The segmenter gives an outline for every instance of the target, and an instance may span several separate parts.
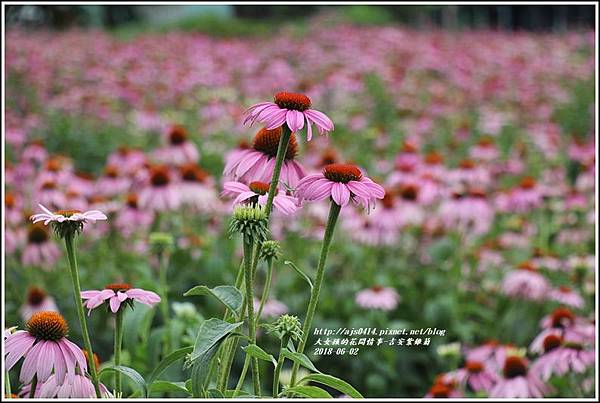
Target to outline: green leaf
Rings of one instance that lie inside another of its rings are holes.
[[[225,397],[222,392],[217,389],[209,389],[208,392],[208,397],[211,398],[223,398]]]
[[[266,352],[261,348],[255,344],[251,344],[241,348],[245,353],[253,357],[266,361],[270,361],[275,366],[278,364],[274,357]]]
[[[231,332],[241,326],[244,322],[229,323],[216,318],[212,318],[205,321],[200,325],[195,343],[194,348],[191,354],[190,360],[193,361],[197,359],[208,351],[217,343]]]
[[[319,373],[321,374],[311,374],[303,378],[299,383],[302,383],[310,381],[320,383],[335,389],[352,398],[363,398],[363,396],[351,385],[345,381],[330,375]]]
[[[189,354],[193,351],[193,347],[189,347],[181,348],[171,353],[167,356],[157,365],[148,378],[147,381],[149,388],[152,384],[162,373],[165,370],[174,363]]]
[[[315,386],[298,385],[293,387],[286,389],[281,394],[289,395],[294,394],[299,395],[303,397],[310,398],[332,398],[332,396],[326,391],[320,388]]]
[[[132,368],[124,366],[112,366],[106,367],[100,372],[100,375],[104,374],[108,372],[118,372],[128,377],[138,386],[142,389],[143,395],[144,397],[148,397],[148,391],[147,387],[146,382],[142,376],[138,372]]]
[[[137,304],[134,311],[127,309],[124,314],[123,323],[124,345],[125,349],[132,351],[136,348],[140,346],[140,340],[144,343],[146,342],[150,331],[150,326],[155,310],[143,304]]]
[[[315,372],[321,373],[313,364],[308,357],[304,354],[296,352],[292,352],[286,348],[281,350],[281,354],[286,358],[298,363],[303,366]]]
[[[284,261],[284,264],[291,266],[309,285],[312,292],[313,286],[312,282],[307,274],[306,274],[292,262],[290,261]]]
[[[241,390],[237,393],[236,397],[253,397],[255,396],[243,390]],[[232,398],[235,392],[235,390],[226,390],[224,393],[224,397],[228,398]]]
[[[210,362],[215,355],[220,345],[220,342],[218,342],[212,346],[212,347],[193,362],[191,378],[191,388],[193,397],[204,397],[204,384],[210,368]]]
[[[150,388],[150,393],[178,392],[182,392],[190,396],[190,393],[186,387],[184,382],[175,382],[160,380],[153,382]]]
[[[201,285],[192,288],[182,295],[184,296],[205,295],[211,295],[221,302],[226,307],[234,313],[238,314],[242,304],[242,294],[236,287],[225,285],[215,287],[211,289],[206,286]]]

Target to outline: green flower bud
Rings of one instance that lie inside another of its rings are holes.
[[[261,253],[260,257],[264,260],[278,260],[281,255],[281,251],[280,242],[273,240],[267,240],[262,243]]]
[[[279,317],[272,325],[272,330],[279,333],[282,338],[286,337],[295,340],[299,340],[302,336],[302,332],[300,320],[295,316],[286,314]]]
[[[154,232],[149,234],[149,241],[151,248],[154,253],[161,253],[167,251],[172,251],[174,244],[174,239],[172,235],[168,233],[158,232]]]
[[[239,233],[252,238],[256,242],[262,242],[267,238],[268,232],[268,226],[267,217],[263,206],[255,206],[244,205],[235,207],[229,228],[230,234]]]

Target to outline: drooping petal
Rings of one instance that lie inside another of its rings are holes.
[[[286,114],[286,122],[288,126],[292,132],[296,132],[300,130],[304,127],[304,117],[303,113],[295,110],[288,110]]]
[[[343,207],[347,205],[350,197],[350,192],[344,183],[334,183],[331,190],[331,194],[333,201],[337,203],[338,205]]]
[[[115,296],[110,298],[109,302],[110,308],[113,313],[116,313],[118,310],[121,304],[121,302],[117,296],[116,294]]]

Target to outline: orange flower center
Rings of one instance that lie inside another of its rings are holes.
[[[150,175],[151,184],[156,187],[162,187],[168,185],[170,181],[170,177],[168,169],[166,166],[161,165],[157,166],[151,168]]]
[[[169,138],[170,144],[175,145],[179,145],[184,143],[187,139],[187,132],[185,128],[183,126],[179,125],[174,125],[171,129],[169,133]]]
[[[321,155],[321,166],[324,166],[335,163],[337,160],[337,155],[334,149],[329,148],[325,150],[324,150],[322,154]]]
[[[441,154],[437,152],[433,151],[425,155],[425,156],[424,160],[426,164],[433,165],[437,165],[442,163],[443,162],[443,158]]]
[[[100,367],[100,361],[98,356],[94,351],[93,355],[94,359],[95,367],[98,368]],[[85,357],[87,363],[89,366],[90,361],[89,360],[89,356],[86,349],[81,349],[82,352]]]
[[[138,195],[134,193],[131,193],[127,195],[127,198],[126,203],[128,207],[136,209],[138,206]]]
[[[450,396],[451,390],[448,386],[441,384],[436,384],[432,386],[430,390],[430,394],[435,398],[446,398]]]
[[[14,207],[15,203],[15,198],[13,194],[11,193],[6,193],[5,196],[5,204],[6,208],[10,209]]]
[[[57,186],[55,182],[51,180],[47,180],[42,184],[41,188],[45,190],[49,190],[56,189]]]
[[[506,358],[503,370],[504,377],[511,379],[520,376],[525,376],[527,373],[527,365],[525,361],[520,357],[514,356],[510,356]]]
[[[459,167],[463,169],[473,169],[475,166],[475,162],[469,159],[464,159],[459,162]]]
[[[534,272],[538,271],[537,270],[536,266],[530,261],[524,261],[518,265],[518,269],[523,270]]]
[[[562,337],[561,337],[557,335],[551,334],[547,336],[546,336],[543,341],[543,347],[545,352],[547,352],[558,347],[562,344]]]
[[[33,314],[27,323],[26,327],[28,332],[33,336],[38,339],[53,341],[59,340],[65,337],[68,332],[68,326],[62,315],[57,312],[47,311],[44,311]]]
[[[251,182],[248,186],[249,187],[251,191],[260,195],[264,195],[268,193],[270,186],[268,183],[261,182],[259,181],[253,181],[255,182]]]
[[[571,324],[575,321],[575,317],[573,313],[569,309],[561,307],[554,310],[552,314],[551,319],[552,327],[563,327],[567,326]]]
[[[416,185],[412,184],[404,184],[399,187],[399,192],[403,200],[410,201],[414,201],[417,199],[418,195],[419,189]]]
[[[29,226],[28,237],[28,242],[30,243],[39,244],[43,243],[47,241],[49,237],[48,232],[45,226],[40,222],[38,222]]]
[[[72,215],[81,213],[81,211],[79,210],[59,210],[54,213],[54,214],[59,215],[61,215],[65,217],[71,217]]]
[[[33,306],[37,306],[43,302],[46,297],[46,294],[44,290],[38,287],[32,287],[28,289],[27,300],[28,304]]]
[[[384,208],[387,209],[392,209],[395,205],[395,200],[394,196],[391,191],[387,190],[386,191],[384,197],[381,201]]]
[[[362,178],[362,174],[359,168],[355,166],[350,164],[346,164],[334,163],[335,164],[330,164],[324,167],[323,174],[325,177],[331,181],[341,183],[347,183],[351,181],[358,181]]]
[[[471,373],[478,373],[482,372],[484,368],[482,363],[483,362],[471,360],[473,361],[467,361],[465,365],[466,369]]]
[[[520,183],[520,187],[524,189],[532,189],[536,184],[536,182],[534,178],[530,176],[527,176],[522,179]]]
[[[259,130],[255,136],[253,143],[253,148],[271,157],[276,157],[282,131],[281,127],[270,130],[264,129]],[[289,141],[285,157],[286,160],[294,159],[298,152],[298,145],[294,135],[292,134]]]
[[[181,176],[184,181],[197,182],[204,182],[208,176],[206,172],[196,165],[192,163],[183,165],[180,169]]]
[[[131,287],[129,284],[125,283],[112,283],[105,286],[105,289],[109,289],[114,291],[115,292],[122,291],[126,291],[132,288]]]
[[[311,102],[310,98],[303,94],[287,92],[278,92],[274,97],[274,103],[277,104],[280,108],[285,109],[301,111],[305,111],[311,107]]]
[[[116,178],[119,176],[119,172],[118,168],[114,165],[107,165],[105,168],[104,172],[106,177],[112,178]]]
[[[46,169],[50,171],[55,172],[59,171],[62,165],[61,161],[58,157],[53,157],[48,160],[46,164]]]

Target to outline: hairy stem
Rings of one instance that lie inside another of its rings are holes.
[[[250,340],[250,344],[256,344],[256,325],[254,313],[252,263],[252,257],[254,242],[253,238],[246,235],[244,235],[243,245],[244,253],[245,284],[246,294],[246,302],[248,317],[248,335]],[[255,396],[260,396],[260,383],[259,376],[258,359],[251,359],[252,363],[252,374]]]
[[[83,305],[81,298],[81,290],[76,256],[73,244],[74,240],[73,235],[64,237],[67,253],[75,300],[75,304],[82,332],[82,336],[85,348],[88,354],[89,370],[96,394],[96,398],[101,398],[97,370],[95,366],[93,351],[87,327]]]
[[[277,398],[279,393],[279,382],[280,374],[285,358],[281,351],[286,348],[289,341],[289,336],[282,336],[280,350],[277,364],[274,371],[273,385],[272,390],[272,394],[273,398]]]
[[[123,307],[120,307],[116,314],[115,319],[114,351],[114,364],[117,366],[121,365],[121,353],[123,334]],[[122,392],[121,373],[117,371],[115,373],[115,386],[116,396],[118,397],[122,396]]]
[[[342,208],[332,200],[327,223],[325,230],[321,252],[314,284],[311,294],[305,319],[302,330],[303,332],[301,340],[297,350],[298,353],[303,353],[310,333],[310,328],[317,305],[321,287],[324,277],[326,260],[328,255],[336,223]],[[299,365],[298,363],[294,363],[291,376],[290,387],[295,385],[296,378]]]

